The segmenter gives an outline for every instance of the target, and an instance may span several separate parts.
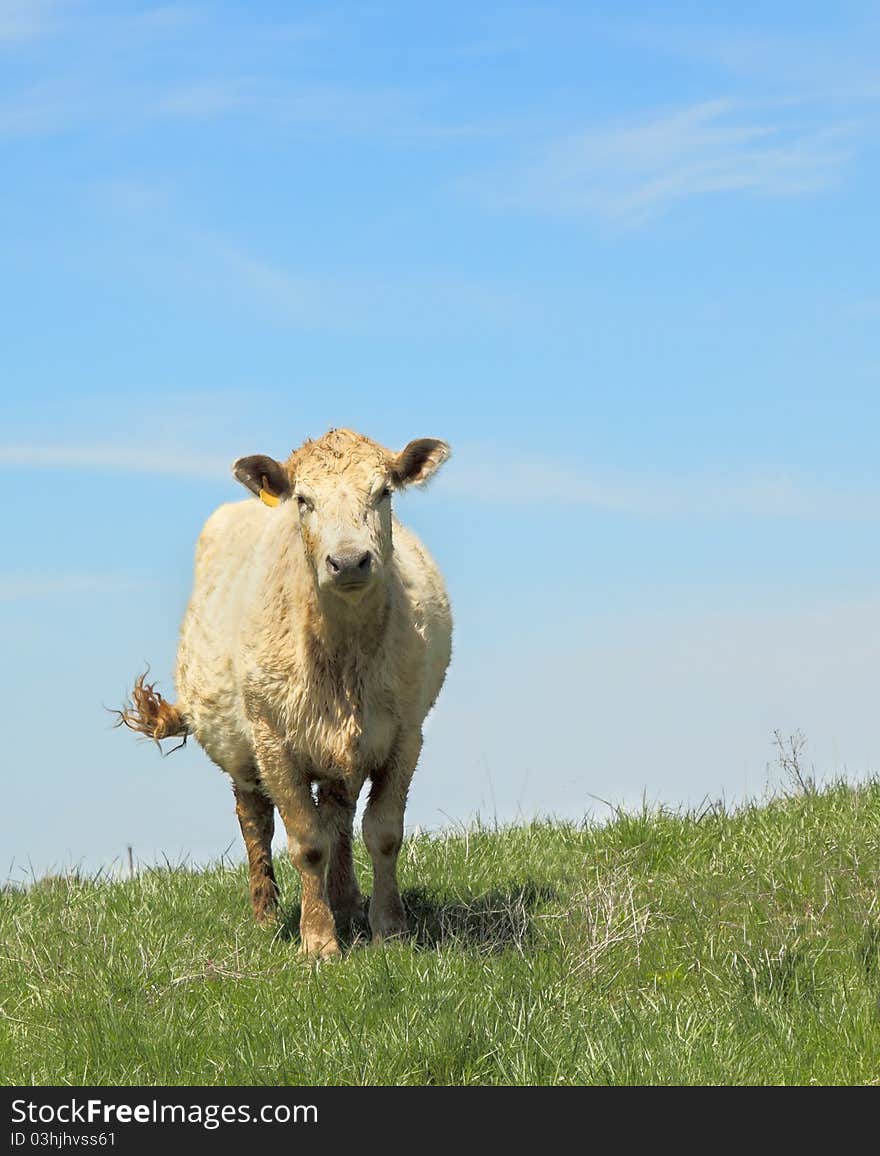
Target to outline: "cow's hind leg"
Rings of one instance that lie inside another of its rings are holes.
[[[396,875],[397,861],[403,838],[403,817],[409,785],[421,748],[421,734],[416,732],[401,737],[394,755],[385,769],[373,776],[369,798],[363,820],[364,839],[373,863],[373,890],[369,905],[369,921],[374,941],[405,934],[408,929]]]
[[[255,919],[260,923],[272,922],[276,918],[278,899],[278,890],[272,862],[271,842],[274,830],[274,805],[255,782],[251,785],[236,781],[234,787],[237,814],[246,848],[249,866],[251,902]]]
[[[337,833],[329,861],[327,884],[328,899],[339,931],[349,936],[365,928],[364,904],[354,868],[352,850],[355,803],[349,796],[344,786],[340,784],[319,783],[317,797],[318,806],[327,823]]]

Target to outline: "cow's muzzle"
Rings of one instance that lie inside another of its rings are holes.
[[[374,567],[374,559],[371,551],[367,550],[327,555],[325,562],[327,574],[333,587],[342,592],[360,590],[369,583],[373,575]]]

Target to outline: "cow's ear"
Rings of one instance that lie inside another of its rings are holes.
[[[450,455],[451,451],[448,443],[435,439],[424,438],[411,441],[392,461],[391,473],[395,484],[402,487],[411,484],[421,484],[428,480]]]
[[[276,504],[270,499],[283,500],[290,496],[291,486],[287,471],[281,463],[266,455],[253,455],[237,459],[233,464],[232,471],[237,480],[258,496],[269,504]]]

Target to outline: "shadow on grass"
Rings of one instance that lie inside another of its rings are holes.
[[[412,944],[421,950],[433,950],[455,944],[495,953],[515,948],[521,950],[531,942],[533,934],[532,915],[537,906],[556,897],[555,889],[528,881],[512,882],[480,895],[450,896],[421,887],[410,888],[402,893]],[[342,950],[366,945],[370,939],[366,913],[363,922],[337,929]],[[298,940],[301,905],[297,903],[283,911],[276,937],[285,941]],[[368,913],[368,899],[364,906]]]
[[[501,952],[511,948],[522,949],[529,944],[533,936],[532,914],[537,906],[556,897],[555,889],[527,880],[523,882],[512,882],[480,895],[453,896],[442,895],[425,888],[410,888],[402,894],[414,943],[420,948],[431,950],[454,944],[480,948],[492,952]]]

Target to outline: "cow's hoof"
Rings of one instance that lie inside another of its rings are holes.
[[[410,934],[405,911],[402,901],[397,896],[393,900],[377,903],[371,899],[369,910],[369,922],[373,943],[378,943],[389,940],[397,940],[408,938]]]
[[[309,960],[318,960],[327,959],[340,954],[340,948],[336,937],[328,939],[316,936],[308,936],[303,939],[300,946],[300,955]]]
[[[274,931],[278,926],[280,922],[280,918],[277,906],[273,904],[260,908],[254,908],[254,917],[258,926]]]
[[[372,943],[377,944],[391,942],[400,942],[410,937],[410,930],[405,920],[388,920],[381,923],[371,923],[372,937]]]

